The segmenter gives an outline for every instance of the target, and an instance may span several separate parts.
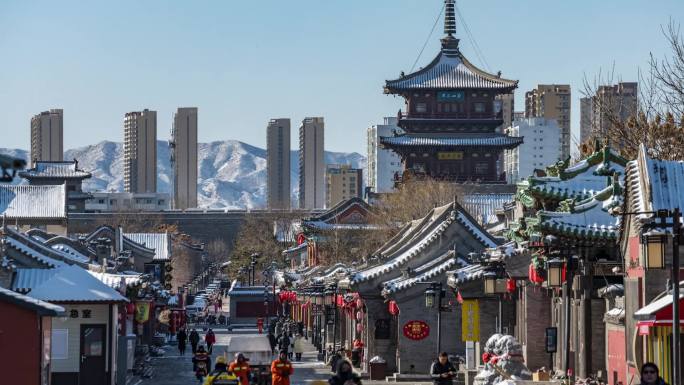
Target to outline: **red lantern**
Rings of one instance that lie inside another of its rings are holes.
[[[363,307],[363,300],[361,298],[357,298],[356,301],[356,307],[360,309],[361,308]]]
[[[510,293],[514,293],[516,288],[516,283],[514,279],[509,278],[507,281],[506,286],[507,292]]]
[[[362,323],[357,323],[356,327],[356,331],[359,333],[362,333],[364,329],[364,328]]]
[[[391,300],[388,305],[388,310],[391,315],[395,316],[399,314],[399,308],[396,302],[397,301]]]
[[[357,321],[361,321],[363,317],[363,313],[361,311],[357,311],[356,314],[356,319]]]
[[[528,272],[528,275],[531,282],[538,284],[540,284],[544,282],[544,278],[540,275],[538,273],[534,265],[535,264],[530,264]]]
[[[135,312],[135,307],[134,303],[130,303],[126,304],[126,313],[129,315],[133,315]]]

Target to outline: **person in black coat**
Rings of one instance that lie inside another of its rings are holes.
[[[270,331],[269,331],[267,336],[268,338],[272,354],[276,353],[275,352],[275,348],[277,343],[277,339],[274,334]]]
[[[328,383],[331,385],[362,385],[361,379],[359,375],[353,371],[352,365],[348,360],[344,359],[338,359],[336,373],[329,379]]]
[[[180,355],[184,355],[186,349],[187,335],[187,334],[184,328],[181,328],[177,333],[176,335],[178,344],[178,347]]]
[[[200,336],[198,332],[193,328],[189,335],[189,339],[191,346],[193,355],[197,353],[197,347],[200,340]]]
[[[431,367],[430,373],[433,380],[433,384],[438,385],[453,385],[453,378],[457,376],[457,371],[453,364],[448,360],[448,356],[446,352],[441,352],[439,355],[438,360],[433,363]]]
[[[291,341],[289,337],[288,337],[286,333],[283,333],[278,340],[278,345],[280,350],[285,350],[288,354],[290,350],[290,345]]]

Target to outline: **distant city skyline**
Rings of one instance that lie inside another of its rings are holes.
[[[221,2],[170,4],[162,1],[105,3],[87,7],[72,0],[53,8],[49,2],[22,2],[17,0],[0,3],[0,48],[6,60],[0,61],[0,104],[5,107],[0,115],[0,132],[6,133],[1,147],[29,149],[30,145],[30,119],[38,111],[64,109],[64,149],[69,149],[108,140],[123,142],[121,118],[125,112],[147,108],[158,111],[159,140],[167,140],[174,113],[179,106],[190,105],[201,108],[199,142],[233,139],[266,148],[263,123],[273,116],[285,116],[299,122],[306,116],[324,116],[326,121],[326,146],[327,150],[365,153],[367,127],[379,123],[402,107],[401,99],[382,94],[383,80],[396,78],[400,69],[409,72],[442,6],[442,0],[396,0],[325,2],[320,1],[225,3]],[[523,3],[461,0],[457,4],[485,60],[480,59],[461,20],[457,18],[457,35],[464,53],[479,66],[520,82],[515,94],[516,111],[524,107],[524,92],[542,83],[570,84],[572,88],[572,137],[579,137],[579,103],[584,75],[592,79],[600,70],[616,72],[614,81],[637,81],[638,68],[645,71],[650,51],[658,58],[669,51],[659,26],[684,13],[684,3],[676,0],[661,1],[657,6],[637,0],[593,2],[587,0],[563,3],[530,0]],[[425,66],[437,53],[441,29],[436,28],[415,68]],[[606,17],[636,21],[638,29],[619,22],[607,29]],[[525,44],[534,35],[536,49]],[[132,85],[145,92],[130,92]]]

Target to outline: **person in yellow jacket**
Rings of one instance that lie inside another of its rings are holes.
[[[281,350],[278,359],[274,360],[271,365],[272,381],[272,385],[290,385],[290,377],[293,373],[293,367],[291,362],[287,358],[289,353],[285,350]]]
[[[238,378],[232,373],[228,371],[227,362],[226,358],[220,355],[216,360],[215,366],[215,370],[208,374],[205,380],[204,385],[238,385]]]

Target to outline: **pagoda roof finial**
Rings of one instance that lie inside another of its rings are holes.
[[[456,25],[455,4],[455,0],[444,0],[445,6],[444,33],[449,36],[456,35]]]
[[[444,31],[446,36],[441,39],[442,46],[442,50],[446,55],[451,56],[458,55],[459,53],[458,47],[459,39],[455,38],[456,30],[455,0],[444,0],[444,11],[445,15],[444,26]]]

